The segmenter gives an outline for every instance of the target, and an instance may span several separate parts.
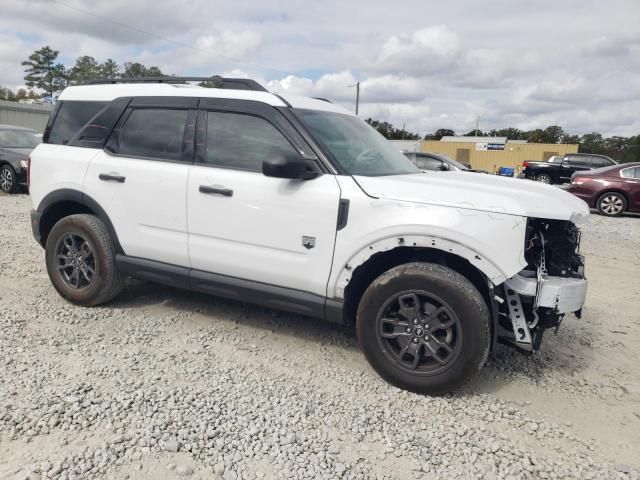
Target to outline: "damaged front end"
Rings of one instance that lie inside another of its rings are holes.
[[[579,253],[580,231],[573,222],[568,221],[528,218],[524,249],[524,256],[528,266],[494,290],[498,315],[496,337],[499,342],[510,345],[527,352],[537,351],[541,344],[544,331],[549,328],[558,328],[567,313],[574,313],[579,319],[587,291],[587,281],[584,276],[584,257]]]

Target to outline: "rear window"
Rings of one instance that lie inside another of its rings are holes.
[[[113,138],[118,137],[117,153],[127,156],[161,159],[179,161],[182,157],[184,134],[188,116],[188,110],[152,108],[153,109],[133,109],[119,132],[115,132]]]
[[[630,167],[624,169],[620,172],[622,177],[627,178],[629,178],[640,179],[640,167]]]
[[[568,156],[566,157],[565,158],[565,164],[572,166],[583,167],[589,167],[589,161],[588,157],[576,156]]]
[[[63,101],[57,110],[57,114],[53,120],[53,124],[46,143],[64,145],[68,144],[72,137],[93,117],[103,108],[107,105],[108,102],[84,101]]]

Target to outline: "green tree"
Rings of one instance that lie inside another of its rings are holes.
[[[115,78],[119,76],[121,72],[120,67],[113,59],[108,59],[99,66],[99,70],[98,74],[100,78]]]
[[[565,133],[563,135],[560,143],[567,144],[579,144],[580,142],[580,137],[577,135],[572,135]]]
[[[18,89],[15,96],[15,100],[20,100],[27,99],[28,97],[28,93],[26,89],[22,88]]]
[[[489,132],[487,136],[505,137],[510,140],[527,140],[527,132],[524,132],[517,128],[509,127],[501,129],[498,130],[494,129]]]
[[[463,136],[472,137],[479,136],[479,137],[483,136],[487,136],[490,134],[485,133],[480,130],[476,130],[474,129],[462,135]]]
[[[429,134],[425,135],[424,140],[441,140],[442,137],[447,136],[455,136],[455,132],[453,130],[449,129],[437,129],[433,134]]]
[[[140,63],[136,62],[126,62],[124,65],[124,71],[122,75],[125,78],[144,77],[148,77],[165,76],[159,68],[155,66],[147,67]]]
[[[579,151],[584,153],[605,154],[605,143],[603,138],[601,134],[596,132],[592,132],[584,135],[581,138],[579,149]]]
[[[0,86],[0,100],[11,101],[16,101],[16,96],[14,92],[10,89],[9,88]]]
[[[99,65],[93,56],[83,56],[76,59],[75,65],[71,68],[69,77],[72,82],[79,83],[85,82],[99,77]]]
[[[369,118],[365,120],[368,123],[387,139],[392,140],[420,140],[420,135],[410,132],[405,129],[398,129],[388,122],[382,122]]]
[[[63,64],[55,63],[58,56],[59,51],[51,49],[49,46],[45,46],[30,55],[26,61],[21,64],[26,67],[24,80],[27,86],[32,87],[36,87],[44,90],[52,96],[55,92],[64,88],[68,83],[68,76]]]
[[[560,143],[561,140],[564,134],[562,127],[558,126],[549,126],[542,131],[541,139],[541,143]]]

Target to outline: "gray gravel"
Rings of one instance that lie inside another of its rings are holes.
[[[541,353],[530,358],[500,347],[479,376],[459,393],[435,398],[415,395],[390,387],[376,376],[363,359],[352,330],[293,315],[131,280],[124,294],[106,307],[83,309],[64,302],[53,290],[44,271],[43,252],[30,237],[28,196],[0,196],[0,478],[216,478],[225,479],[317,478],[382,479],[498,478],[511,479],[566,478],[640,479],[640,377],[637,366],[638,326],[637,303],[640,275],[631,267],[640,260],[640,218],[608,219],[594,216],[583,231],[591,288],[583,319],[568,318],[556,337],[550,332]],[[611,258],[620,263],[612,274]]]

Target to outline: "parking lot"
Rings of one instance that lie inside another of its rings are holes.
[[[105,307],[86,309],[71,306],[55,293],[44,268],[43,251],[31,237],[28,195],[0,196],[0,478],[222,478],[226,480],[262,478],[531,478],[640,478],[640,311],[640,217],[606,218],[593,214],[582,232],[590,288],[582,319],[568,316],[555,336],[549,331],[541,352],[529,358],[501,346],[476,378],[458,393],[434,398],[416,395],[389,386],[365,363],[352,330],[297,316],[133,280],[124,293]]]

